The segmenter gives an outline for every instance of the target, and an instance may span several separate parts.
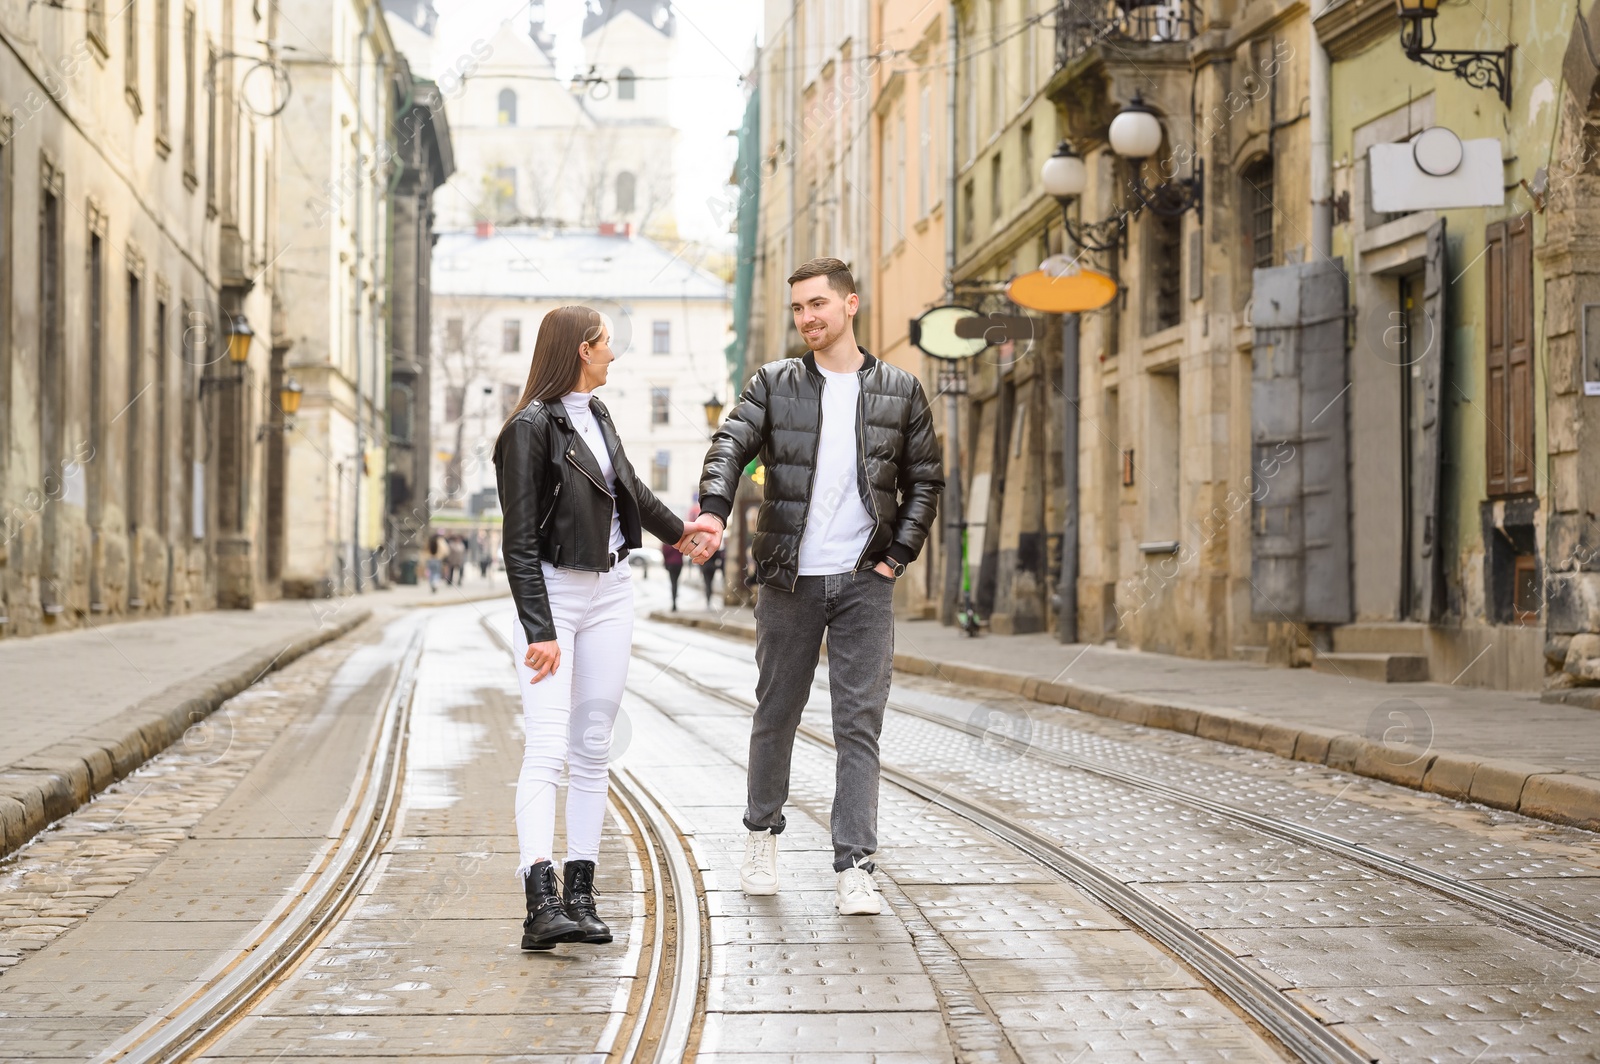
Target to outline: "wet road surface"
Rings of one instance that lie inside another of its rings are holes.
[[[162,1033],[192,1022],[191,1059],[604,1059],[793,1060],[977,1061],[1358,1059],[1472,1061],[1600,1059],[1600,849],[1595,836],[1242,749],[918,678],[897,677],[884,733],[878,881],[892,911],[873,918],[836,915],[827,824],[833,784],[824,663],[796,751],[778,897],[746,898],[738,889],[745,756],[755,671],[749,644],[641,620],[613,756],[618,781],[596,881],[615,942],[522,954],[512,795],[522,747],[518,694],[503,638],[514,619],[507,601],[419,611],[359,629],[241,694],[175,747],[0,864],[0,1058],[140,1060]],[[195,1019],[207,986],[252,964],[266,928],[287,926],[324,880],[342,900],[226,1018]],[[383,764],[374,754],[389,720],[402,742],[393,810],[373,831],[374,861],[338,877],[335,858]]]

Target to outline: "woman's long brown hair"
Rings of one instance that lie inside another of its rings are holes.
[[[506,425],[533,401],[548,402],[570,393],[581,380],[582,364],[579,348],[582,343],[594,343],[610,328],[605,316],[584,305],[567,305],[548,312],[540,322],[526,385],[515,409],[507,420]]]

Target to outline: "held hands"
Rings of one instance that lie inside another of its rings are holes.
[[[722,543],[724,525],[718,518],[711,514],[703,513],[693,521],[685,523],[683,536],[675,546],[696,565],[702,564],[713,556]]]

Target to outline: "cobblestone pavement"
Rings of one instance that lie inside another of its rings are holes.
[[[808,738],[797,743],[779,896],[748,899],[737,887],[748,711],[754,675],[750,644],[642,621],[612,758],[671,816],[698,872],[700,926],[675,929],[706,942],[688,1054],[700,1061],[1222,1061],[1294,1059],[1294,1054],[1212,978],[1204,964],[1153,937],[1139,916],[962,811],[957,798],[1053,841],[1205,938],[1287,1005],[1372,1060],[1600,1060],[1600,960],[1418,881],[1423,872],[1532,902],[1576,927],[1600,928],[1600,850],[1593,835],[1264,754],[922,678],[897,678],[885,732],[878,880],[892,911],[877,917],[838,917],[826,824],[832,797],[832,752]],[[514,675],[492,631],[515,623],[505,600],[431,610],[360,628],[236,697],[194,734],[0,864],[0,1057],[91,1060],[172,1007],[308,888],[308,871],[334,847],[386,696],[415,630],[423,628],[398,821],[349,909],[244,1016],[204,1050],[204,1059],[617,1059],[639,1004],[654,921],[663,919],[640,837],[608,819],[599,872],[600,901],[617,941],[522,954],[511,790],[523,748]],[[1409,877],[1186,800],[1186,794],[1350,840],[1419,872]],[[825,666],[806,721],[827,734]],[[660,591],[641,580],[642,607]]]

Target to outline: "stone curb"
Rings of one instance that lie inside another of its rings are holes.
[[[1289,724],[1237,710],[1156,700],[1087,684],[1047,681],[1029,675],[963,663],[942,662],[896,651],[894,669],[917,675],[931,675],[960,684],[998,689],[1037,701],[1145,726],[1172,730],[1302,761],[1518,813],[1534,818],[1600,831],[1600,779],[1528,763],[1377,742],[1362,735],[1314,726]],[[742,621],[717,621],[653,611],[649,619],[712,631],[754,641],[754,626]]]
[[[253,651],[146,699],[87,730],[8,765],[0,765],[0,857],[13,852],[58,819],[74,811],[112,783],[123,778],[184,736],[187,729],[265,675],[352,630],[371,616],[371,610],[363,609],[307,634],[274,652]]]

